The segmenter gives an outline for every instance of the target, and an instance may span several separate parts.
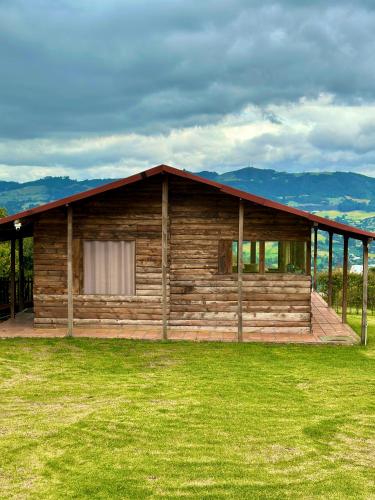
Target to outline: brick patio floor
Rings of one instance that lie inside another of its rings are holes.
[[[327,303],[323,299],[318,293],[312,291],[312,335],[316,338],[318,342],[327,343],[341,343],[354,344],[359,342],[360,340],[356,333],[351,328],[349,325],[342,323],[341,318],[333,309],[328,307]]]
[[[329,308],[323,299],[313,291],[311,296],[312,304],[312,329],[311,334],[280,333],[270,334],[248,334],[244,333],[243,338],[244,342],[294,343],[322,344],[344,344],[351,345],[359,342],[359,338],[353,330],[347,325],[342,323],[340,318],[333,309]],[[33,314],[29,312],[18,313],[14,320],[7,320],[0,323],[0,338],[27,337],[64,337],[66,333],[66,328],[53,328],[47,329],[33,328]],[[146,340],[161,340],[161,332],[149,331],[139,327],[133,327],[110,329],[93,327],[89,328],[77,327],[74,330],[74,337],[111,338],[120,338]],[[215,341],[232,342],[236,341],[236,332],[222,331],[187,331],[183,329],[176,329],[170,328],[168,334],[169,340]]]

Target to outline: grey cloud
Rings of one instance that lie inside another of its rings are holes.
[[[266,110],[263,110],[263,117],[271,123],[275,124],[280,125],[283,123],[282,118],[277,115],[274,112]]]
[[[271,103],[294,102],[304,96],[315,96],[322,92],[333,93],[338,101],[373,100],[375,96],[375,12],[371,2],[344,2],[270,1],[260,2],[240,0],[208,1],[157,0],[149,1],[90,0],[50,2],[46,0],[1,0],[0,5],[0,136],[9,138],[62,137],[131,132],[146,134],[165,133],[174,128],[215,123],[227,114],[238,112],[250,103],[266,108]]]
[[[358,155],[365,155],[371,153],[375,153],[375,122],[374,124],[361,127],[357,125],[346,127],[339,124],[335,127],[331,126],[325,126],[315,127],[309,136],[309,140],[312,145],[317,148],[324,151],[345,151],[352,152]]]

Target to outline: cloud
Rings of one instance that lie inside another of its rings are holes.
[[[278,102],[295,102],[303,96],[315,97],[322,92],[331,93],[339,99],[373,98],[375,91],[375,68],[374,63],[375,43],[374,37],[375,13],[363,4],[356,7],[346,1],[335,7],[332,2],[300,5],[292,2],[249,2],[233,1],[197,3],[180,1],[124,2],[109,0],[105,2],[71,1],[48,2],[11,0],[0,3],[0,56],[2,61],[0,134],[7,137],[29,137],[62,133],[72,134],[129,131],[145,133],[166,132],[171,128],[213,122],[227,114],[239,111],[250,103],[262,105]]]
[[[167,134],[114,134],[109,136],[78,138],[11,140],[0,142],[0,156],[3,160],[3,166],[0,165],[0,178],[13,178],[16,170],[19,178],[26,180],[44,175],[70,175],[77,178],[94,177],[121,177],[163,162],[194,171],[214,168],[218,171],[224,171],[248,165],[292,171],[309,170],[350,170],[375,175],[375,128],[373,124],[375,106],[337,105],[330,96],[323,95],[314,100],[302,99],[294,105],[286,104],[268,107],[265,111],[250,105],[240,113],[228,116],[214,124],[181,128],[171,131]],[[277,120],[265,120],[265,116],[278,116]]]
[[[161,162],[197,170],[203,168],[227,169],[252,163],[256,166],[295,169],[344,168],[370,172],[374,163],[374,134],[373,105],[375,93],[375,10],[372,1],[336,1],[268,0],[261,2],[249,0],[208,0],[204,2],[179,0],[105,0],[33,0],[0,0],[0,178],[12,178],[16,169],[24,179],[49,173],[68,173],[81,177],[104,175],[114,177]]]

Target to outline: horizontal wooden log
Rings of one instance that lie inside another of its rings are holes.
[[[194,330],[216,329],[236,330],[237,296],[236,284],[237,275],[218,275],[218,241],[222,239],[237,239],[238,201],[214,189],[185,180],[172,178],[170,188],[170,237],[169,246],[170,272],[167,276],[167,292],[170,320],[176,324],[170,328],[188,328]],[[116,327],[129,320],[135,329],[148,321],[160,321],[161,287],[161,214],[160,179],[155,178],[76,204],[74,237],[84,239],[134,239],[136,243],[136,295],[120,297],[74,294],[74,309],[77,321],[95,321],[98,328],[104,326],[100,321],[114,322]],[[298,325],[310,320],[310,276],[273,274],[267,275],[243,273],[243,308],[244,322],[251,325],[267,323],[270,329],[277,325]],[[53,210],[41,216],[35,227],[35,301],[36,321],[65,321],[66,297],[66,231],[64,210]],[[308,241],[310,228],[304,219],[250,203],[245,203],[244,239],[289,239]]]
[[[243,330],[245,335],[246,333],[253,334],[263,334],[261,333],[270,334],[302,334],[300,335],[310,334],[310,326],[254,326],[248,327],[250,326],[244,326]]]
[[[163,321],[159,320],[141,320],[103,319],[92,318],[90,319],[74,319],[74,325],[92,325],[94,326],[99,325],[135,325],[133,326],[161,325]],[[45,318],[35,317],[34,324],[39,325],[47,325],[51,324],[66,325],[67,323],[67,319],[63,317],[59,318]]]

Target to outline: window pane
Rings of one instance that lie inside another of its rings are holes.
[[[233,273],[237,273],[238,271],[238,241],[233,241],[232,244],[232,271]]]
[[[298,274],[304,274],[306,271],[306,243],[297,241],[283,241],[279,242],[265,242],[265,272],[272,272],[287,273]]]
[[[255,273],[259,272],[259,242],[249,241],[243,241],[243,273]]]
[[[128,241],[84,241],[84,292],[88,294],[119,295],[134,295],[135,291],[135,243]]]
[[[283,249],[282,253],[283,261],[282,265],[283,265],[284,272],[296,274],[301,274],[305,273],[306,269],[306,243],[298,241],[288,241],[283,243]]]
[[[243,273],[254,273],[259,272],[259,242],[243,241]],[[238,241],[236,240],[232,242],[232,272],[237,274],[238,270]]]
[[[269,242],[265,242],[265,272],[282,272],[279,269],[279,242],[271,242],[267,241]]]

